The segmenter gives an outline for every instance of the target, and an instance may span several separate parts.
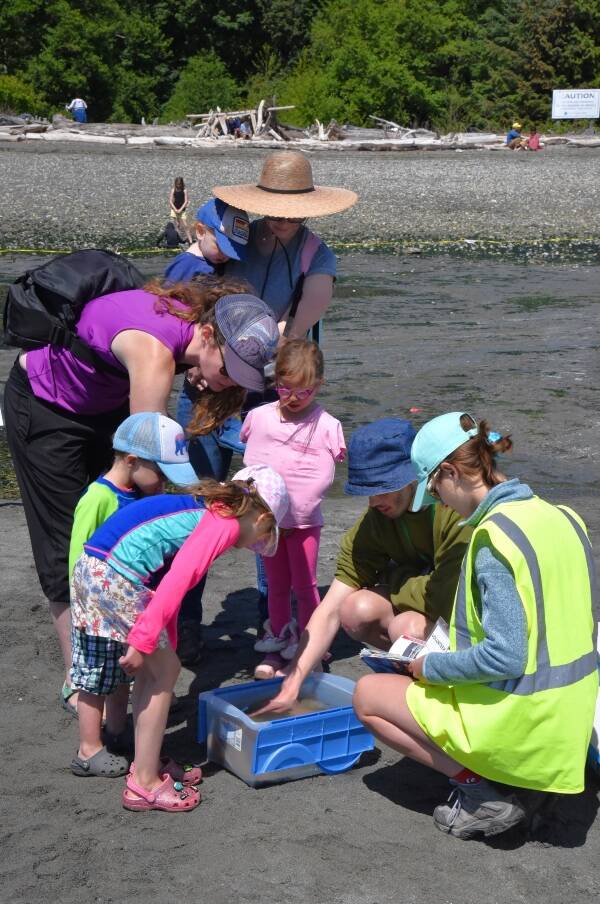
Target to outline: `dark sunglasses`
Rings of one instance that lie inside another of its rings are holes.
[[[305,223],[308,217],[298,218],[288,217],[284,217],[268,216],[267,219],[276,222],[285,222],[297,224],[301,225]]]
[[[218,372],[225,377],[231,379],[228,373],[225,363],[224,355],[222,346],[218,342],[216,347],[218,347],[222,362],[222,365]]]

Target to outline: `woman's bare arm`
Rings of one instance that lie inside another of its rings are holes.
[[[157,411],[167,415],[167,407],[175,373],[175,363],[171,351],[155,337],[139,330],[125,330],[118,334],[112,342],[111,351],[128,370],[130,382],[130,410],[132,414],[141,411]]]
[[[304,338],[308,330],[321,319],[331,302],[333,291],[333,277],[328,274],[312,274],[305,277],[302,294],[298,307],[294,322],[287,337],[288,339],[299,338]]]

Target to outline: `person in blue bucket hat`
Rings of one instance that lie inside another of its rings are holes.
[[[424,637],[439,616],[449,620],[463,556],[467,547],[472,529],[461,526],[459,515],[428,497],[423,501],[429,503],[416,512],[411,511],[417,483],[417,473],[410,459],[415,431],[410,421],[396,418],[384,418],[357,429],[350,438],[348,445],[348,479],[344,488],[347,495],[368,498],[368,508],[342,538],[334,580],[323,600],[311,617],[279,694],[264,707],[264,711],[285,712],[296,701],[303,680],[324,658],[340,627],[353,638],[386,649],[403,633]]]

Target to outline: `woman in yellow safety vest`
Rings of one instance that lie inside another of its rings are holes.
[[[489,433],[486,423],[461,412],[452,412],[430,420],[416,435],[411,454],[419,480],[412,508],[419,509],[427,492],[458,512],[474,530],[461,571],[450,627],[450,653],[431,653],[409,664],[412,677],[376,674],[359,680],[353,702],[359,718],[379,739],[400,752],[448,776],[454,787],[447,804],[434,809],[436,827],[460,838],[501,833],[524,819],[524,810],[514,793],[500,793],[489,781],[548,792],[577,793],[583,790],[585,761],[593,722],[598,680],[592,608],[595,578],[591,547],[583,520],[571,509],[552,505],[535,496],[528,486],[497,472],[495,456],[512,448],[511,438]]]

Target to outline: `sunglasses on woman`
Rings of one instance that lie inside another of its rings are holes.
[[[281,385],[277,385],[275,388],[278,395],[283,399],[288,399],[293,395],[300,401],[307,399],[315,390],[315,386],[305,389],[291,389]]]
[[[223,350],[222,346],[218,342],[216,347],[218,347],[222,362],[222,365],[218,372],[224,377],[231,379],[228,373],[226,368]]]
[[[426,490],[429,495],[435,499],[440,500],[439,494],[435,487],[435,484],[441,474],[442,470],[441,466],[438,466],[431,474],[428,481],[426,485]]]
[[[270,216],[266,218],[275,222],[280,222],[291,223],[301,225],[305,223],[308,217],[299,218],[287,217],[282,217]]]

